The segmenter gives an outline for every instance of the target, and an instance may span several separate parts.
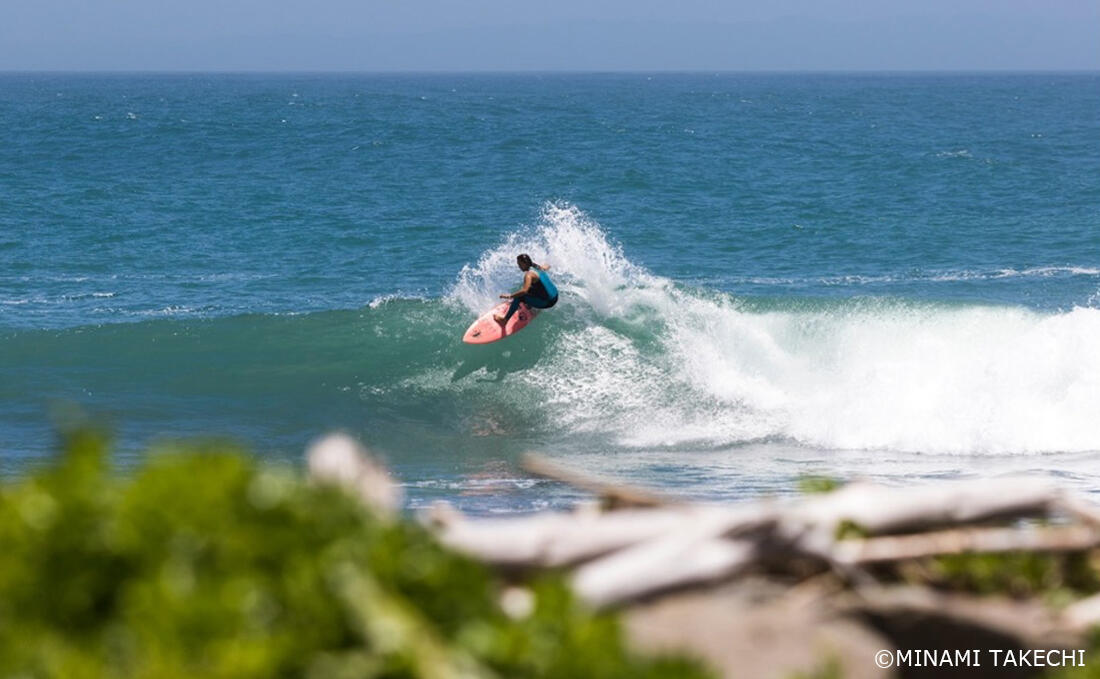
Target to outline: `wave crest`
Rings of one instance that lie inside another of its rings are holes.
[[[1090,350],[1100,342],[1100,310],[1085,308],[1059,313],[1042,313],[1014,307],[952,305],[881,300],[816,302],[770,307],[711,291],[686,288],[634,266],[591,219],[573,206],[550,205],[532,233],[514,234],[461,273],[451,295],[472,311],[486,309],[500,292],[518,280],[513,255],[526,250],[538,261],[549,261],[564,284],[562,302],[536,329],[551,339],[541,360],[515,376],[524,387],[542,393],[548,428],[611,435],[616,444],[634,448],[677,446],[728,446],[761,439],[781,439],[826,449],[878,449],[934,453],[1027,453],[1100,450],[1100,432],[1092,424],[1100,408],[1100,353]]]

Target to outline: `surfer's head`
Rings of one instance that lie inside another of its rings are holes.
[[[517,263],[519,267],[522,271],[526,271],[530,269],[533,264],[532,260],[528,254],[524,253],[517,256]]]

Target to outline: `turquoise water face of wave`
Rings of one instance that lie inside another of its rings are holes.
[[[567,502],[568,491],[519,475],[512,462],[526,448],[547,451],[572,464],[707,498],[783,490],[801,471],[872,474],[888,480],[1036,468],[1056,471],[1093,490],[1100,374],[1094,349],[1100,336],[1100,175],[1097,76],[680,76],[289,77],[4,76],[0,112],[5,120],[0,252],[0,417],[4,469],[17,472],[49,447],[47,406],[73,399],[114,420],[127,455],[152,437],[220,432],[289,457],[325,428],[348,428],[385,453],[409,484],[413,505],[443,497],[484,512]],[[513,255],[522,249],[553,264],[564,302],[514,339],[491,348],[462,346],[456,339],[471,319],[519,281]]]

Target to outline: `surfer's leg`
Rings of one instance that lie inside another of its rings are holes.
[[[521,302],[525,301],[527,296],[525,294],[524,296],[513,298],[508,310],[506,314],[502,317],[495,314],[494,319],[499,323],[506,324],[507,322],[518,309]]]

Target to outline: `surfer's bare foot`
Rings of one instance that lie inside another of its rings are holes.
[[[504,316],[498,314],[494,314],[493,319],[498,323],[502,324],[506,321],[505,320]]]

